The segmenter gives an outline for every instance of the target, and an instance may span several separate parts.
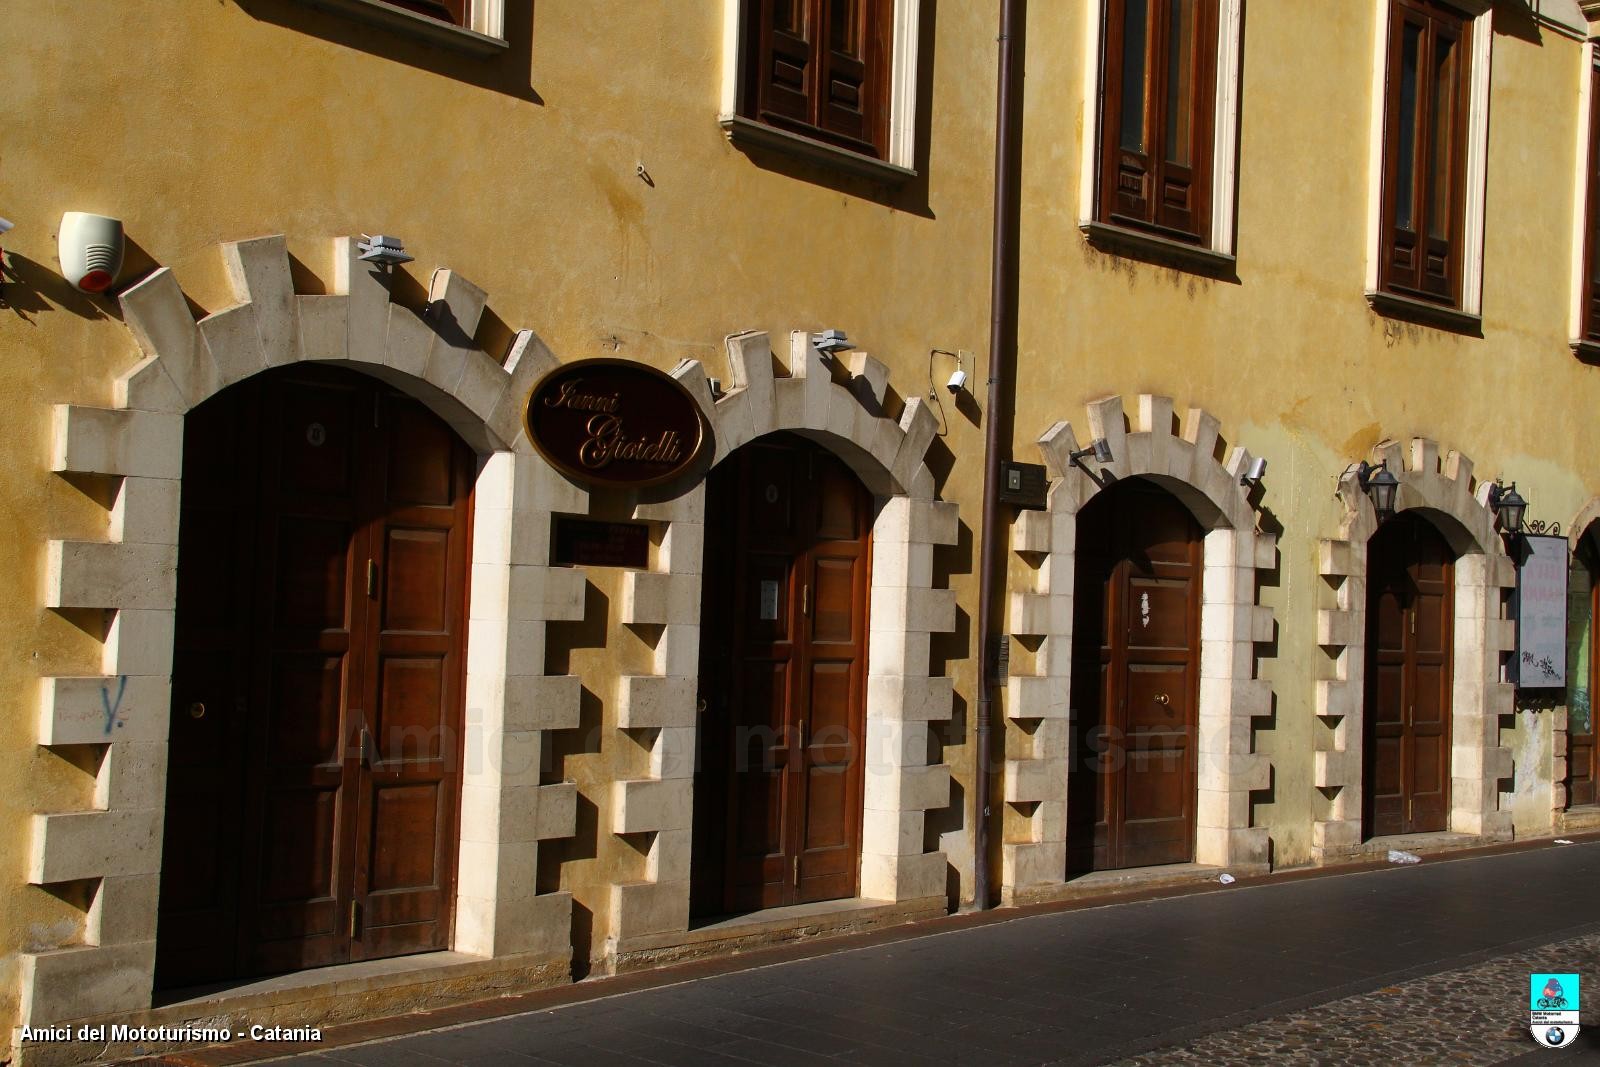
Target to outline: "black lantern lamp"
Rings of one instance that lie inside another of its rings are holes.
[[[1514,481],[1508,489],[1497,483],[1491,485],[1488,492],[1488,505],[1497,515],[1501,530],[1512,535],[1520,533],[1522,529],[1527,502],[1516,490],[1516,484]]]
[[[1387,469],[1386,460],[1375,466],[1363,461],[1357,469],[1358,486],[1370,497],[1378,520],[1381,523],[1394,516],[1397,493],[1399,485],[1398,479]]]

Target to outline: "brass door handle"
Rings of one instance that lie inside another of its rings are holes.
[[[1161,705],[1166,706],[1170,704],[1169,696],[1165,693],[1157,693],[1154,697],[1155,702]]]
[[[206,706],[203,702],[195,701],[190,704],[188,708],[188,713],[192,719],[198,720],[203,718],[207,711]]]

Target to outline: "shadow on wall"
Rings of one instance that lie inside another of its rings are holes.
[[[532,86],[532,49],[535,0],[505,4],[504,33],[510,48],[501,53],[487,57],[450,51],[393,30],[312,6],[303,0],[233,0],[242,10],[257,20],[321,38],[333,43],[542,106],[544,99]]]

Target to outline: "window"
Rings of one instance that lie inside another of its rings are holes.
[[[888,0],[746,0],[744,15],[744,69],[741,113],[760,122],[880,159],[886,157],[887,145],[892,3]]]
[[[1218,30],[1218,0],[1106,0],[1098,217],[1103,221],[1148,229],[1173,239],[1204,246],[1210,243]]]
[[[504,35],[505,0],[299,0],[305,4],[330,10],[342,15],[398,33],[421,39],[438,46],[483,56],[502,54],[510,47]]]
[[[917,54],[921,0],[724,0],[724,47],[720,123],[735,147],[792,153],[829,167],[895,184],[914,177],[917,96]]]
[[[1469,18],[1431,0],[1392,0],[1388,37],[1384,130],[1383,211],[1381,224],[1380,287],[1387,292],[1451,306],[1462,304],[1462,289],[1471,52]]]
[[[1583,153],[1584,171],[1581,187],[1584,198],[1580,218],[1582,222],[1581,256],[1578,278],[1576,343],[1594,354],[1596,346],[1600,346],[1600,69],[1591,64],[1588,68],[1588,95],[1587,144]]]

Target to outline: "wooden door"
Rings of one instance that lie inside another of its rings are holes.
[[[1423,518],[1403,513],[1387,521],[1368,542],[1367,648],[1364,727],[1364,823],[1367,837],[1447,830],[1450,798],[1450,733],[1453,627],[1453,552],[1433,525]]]
[[[1600,801],[1600,793],[1597,789],[1597,750],[1594,718],[1595,684],[1600,681],[1600,624],[1600,618],[1594,613],[1600,605],[1600,580],[1595,580],[1592,564],[1590,573],[1589,614],[1587,656],[1579,659],[1587,665],[1587,694],[1581,706],[1574,700],[1569,700],[1568,765],[1568,807],[1591,806]],[[1586,540],[1580,558],[1591,559]]]
[[[446,947],[455,850],[472,455],[451,429],[416,402],[361,374],[308,366],[267,376],[222,394],[188,416],[186,429],[171,759],[157,979],[169,987]]]
[[[692,896],[696,913],[717,915],[856,895],[860,857],[868,573],[873,500],[848,468],[824,449],[798,438],[775,436],[744,448],[713,474],[708,495],[708,527],[701,663],[702,757],[697,779]]]
[[[1164,490],[1136,480],[1122,483],[1097,496],[1079,515],[1075,599],[1073,686],[1074,741],[1069,773],[1068,871],[1076,872],[1190,862],[1194,855],[1196,738],[1203,530],[1184,506]]]

